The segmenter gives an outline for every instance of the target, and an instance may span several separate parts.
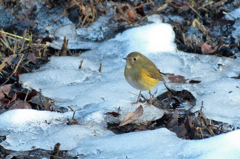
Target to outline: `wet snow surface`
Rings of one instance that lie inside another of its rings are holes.
[[[42,90],[43,95],[53,99],[57,107],[65,107],[70,106],[76,111],[75,118],[79,121],[80,125],[67,125],[67,118],[72,118],[72,112],[61,113],[31,110],[14,110],[8,111],[0,116],[0,136],[7,135],[7,139],[0,144],[7,149],[20,151],[31,150],[32,147],[46,149],[52,149],[57,142],[61,143],[60,150],[70,150],[68,154],[74,156],[78,155],[87,158],[180,158],[240,158],[240,137],[240,131],[238,130],[207,139],[194,141],[179,139],[175,134],[164,128],[150,131],[134,132],[121,135],[117,135],[106,129],[106,122],[118,122],[122,120],[125,115],[136,109],[138,105],[131,107],[131,102],[136,101],[137,96],[130,94],[129,91],[138,95],[139,91],[134,89],[126,82],[123,74],[125,65],[123,58],[133,51],[137,51],[142,53],[154,62],[161,72],[184,76],[186,79],[201,80],[200,84],[188,84],[166,83],[171,89],[180,90],[185,89],[191,92],[197,100],[196,106],[191,111],[195,111],[200,109],[202,100],[204,108],[203,111],[208,118],[238,126],[240,125],[240,100],[239,96],[240,92],[240,84],[239,79],[230,78],[240,74],[240,63],[239,59],[235,59],[212,56],[191,54],[177,51],[173,42],[175,36],[171,26],[165,23],[161,23],[157,16],[151,18],[155,23],[127,30],[113,38],[98,44],[94,49],[83,53],[80,57],[53,57],[47,65],[32,73],[22,75],[20,79],[24,86],[38,90]],[[155,119],[161,118],[163,111],[152,106],[144,108],[144,115],[135,123],[143,123]],[[117,111],[120,106],[121,110],[122,116],[115,118],[110,118],[105,115],[106,112]],[[157,95],[166,91],[163,84],[160,82],[152,92],[157,91]],[[84,58],[82,69],[78,70],[79,62]],[[98,72],[100,62],[102,62],[102,72]],[[67,30],[66,34],[75,34]],[[148,92],[143,92],[144,95],[148,96]],[[61,35],[66,30],[62,30]]]

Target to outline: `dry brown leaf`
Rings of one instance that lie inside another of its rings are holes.
[[[131,10],[130,9],[127,13],[129,21],[133,22],[134,21],[136,17],[133,11]]]
[[[215,46],[213,50],[211,46],[206,44],[207,43],[204,43],[201,48],[202,53],[205,54],[211,54],[215,52],[216,52],[216,51],[218,48],[218,46]]]
[[[36,61],[37,59],[34,53],[32,53],[28,55],[27,58],[27,59],[35,64],[36,64]]]
[[[175,109],[173,114],[170,118],[167,123],[167,128],[169,129],[173,127],[178,125],[178,117],[179,119],[178,111],[179,110]]]
[[[142,17],[146,15],[145,13],[144,6],[143,6],[141,1],[139,2],[135,1],[135,7],[138,7],[139,8],[136,8],[137,15],[138,14],[142,16]],[[140,7],[137,6],[142,6]]]
[[[23,100],[16,100],[14,104],[9,108],[9,110],[18,109],[32,109],[32,106],[30,104]]]
[[[13,54],[15,55],[12,55],[8,57],[6,63],[7,61],[8,65],[12,65],[12,61],[17,57],[17,54]]]
[[[43,97],[43,99],[44,103],[43,103],[45,111],[46,110],[50,110],[51,102],[51,100],[49,98],[47,101],[46,97]]]
[[[112,115],[114,117],[118,117],[120,114],[116,112],[108,112],[104,114],[107,115]]]
[[[178,120],[179,116],[178,111],[177,109],[174,109],[174,113],[173,114],[170,118],[167,123],[167,127],[170,131],[175,132],[177,136],[181,138],[184,137],[187,132],[187,129],[186,129],[184,124],[178,125]]]
[[[205,25],[203,25],[196,19],[195,19],[192,24],[195,28],[196,28],[206,36],[207,35],[207,31],[204,26]]]
[[[130,113],[127,115],[126,116],[120,124],[119,126],[123,126],[136,120],[143,115],[143,108],[141,104],[135,111]]]
[[[35,89],[31,89],[31,91],[28,95],[29,100],[30,99],[38,94],[38,93]]]
[[[173,127],[173,130],[171,131],[175,132],[178,137],[181,138],[185,137],[186,132],[187,134],[187,130],[184,125],[185,124],[181,124],[181,125]]]
[[[10,104],[10,100],[6,98],[4,98],[3,101],[3,105],[7,105]]]
[[[41,95],[40,93],[37,93],[37,95],[33,96],[31,100],[30,101],[35,104],[40,105],[42,106]]]
[[[177,75],[166,73],[168,77],[168,78],[171,82],[172,83],[185,83],[186,81],[185,77],[180,75]]]
[[[10,92],[12,84],[8,84],[0,87],[0,91],[7,95],[8,95],[9,91]]]
[[[4,85],[0,87],[0,100],[4,98],[6,93],[7,96],[9,92],[10,92],[12,84],[6,84],[8,85]]]

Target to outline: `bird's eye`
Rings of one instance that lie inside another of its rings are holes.
[[[135,61],[138,59],[136,58],[132,59]]]

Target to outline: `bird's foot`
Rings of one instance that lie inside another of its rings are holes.
[[[132,105],[142,103],[142,102],[137,101],[135,102],[131,102]]]
[[[144,105],[147,105],[145,107],[153,106],[152,105],[152,98],[150,98],[148,102]]]
[[[145,107],[153,106],[152,105],[152,103],[148,103],[148,101],[145,105],[144,103]]]

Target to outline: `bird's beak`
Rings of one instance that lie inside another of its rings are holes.
[[[122,59],[126,60],[128,59],[124,58]]]

